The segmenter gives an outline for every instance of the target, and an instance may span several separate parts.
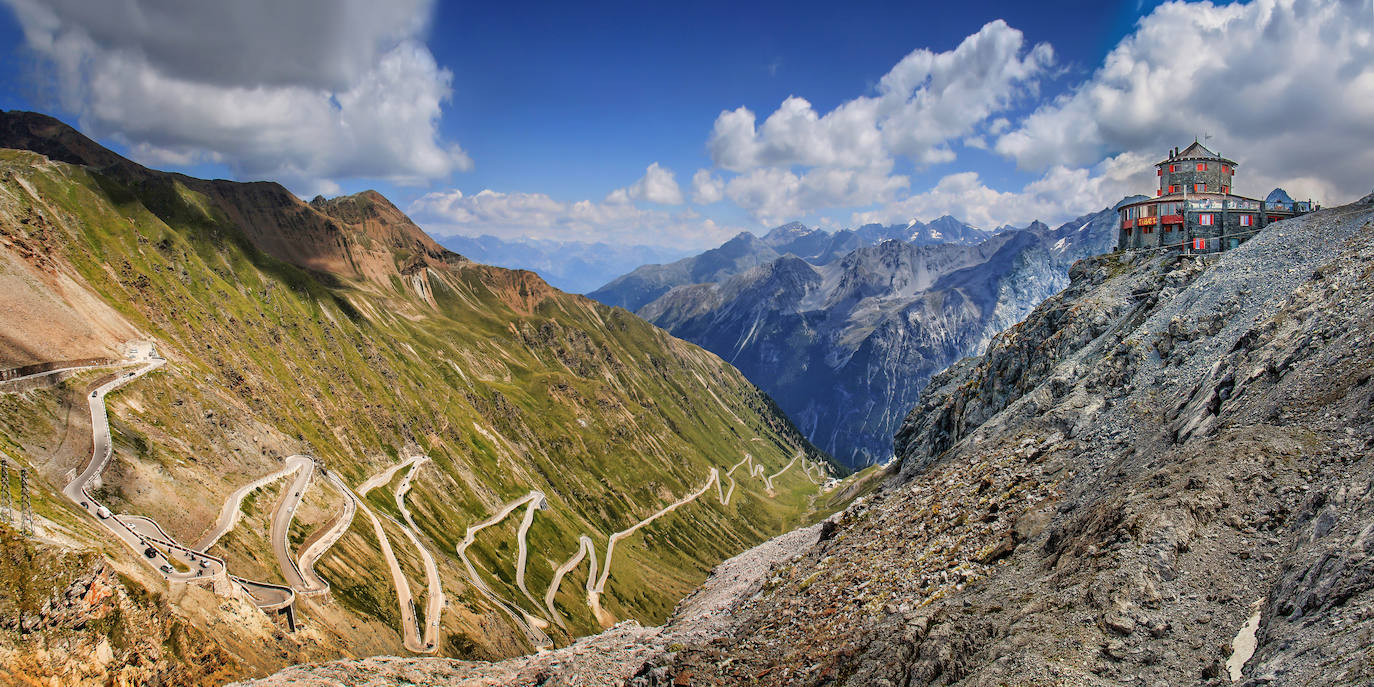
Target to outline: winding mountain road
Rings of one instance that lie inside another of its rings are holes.
[[[167,363],[149,347],[141,357],[123,365],[142,365],[96,388],[88,398],[92,419],[93,451],[84,469],[62,489],[65,496],[84,509],[171,582],[232,582],[265,611],[292,606],[297,595],[327,593],[330,585],[315,573],[315,564],[349,529],[359,508],[371,522],[398,595],[405,648],[416,653],[435,653],[438,649],[441,617],[445,601],[436,561],[419,536],[419,530],[405,502],[415,476],[429,457],[416,454],[368,478],[353,491],[333,473],[320,470],[344,498],[344,509],[328,528],[300,554],[299,563],[292,559],[289,544],[289,527],[317,468],[315,459],[305,455],[288,456],[281,468],[235,490],[224,503],[214,524],[193,548],[180,545],[149,517],[111,514],[91,496],[89,491],[108,465],[113,452],[104,397],[110,393]],[[735,471],[746,465],[749,476],[761,479],[772,496],[775,481],[801,459],[806,478],[813,483],[812,466],[799,449],[788,464],[771,476],[747,454],[724,474],[731,480],[728,491],[723,488],[720,469],[712,467],[703,486],[608,538],[604,556],[598,561],[595,542],[586,534],[580,535],[576,553],[557,568],[542,601],[552,621],[567,627],[553,604],[564,577],[586,559],[589,563],[586,587],[586,602],[600,624],[610,626],[616,619],[601,607],[600,599],[609,580],[616,544],[654,521],[695,500],[715,485],[720,503],[728,506],[736,490]],[[271,515],[269,540],[287,586],[243,579],[229,574],[224,559],[205,553],[238,524],[244,499],[251,492],[296,473]],[[549,623],[499,595],[480,576],[466,553],[480,531],[501,522],[522,505],[526,510],[517,531],[516,586],[536,609],[540,604],[527,587],[525,577],[528,555],[527,535],[537,511],[550,508],[544,493],[533,489],[526,495],[508,502],[487,519],[469,527],[456,551],[475,589],[510,616],[536,650],[554,645],[544,630]],[[425,625],[420,628],[410,587],[380,519],[363,501],[369,491],[391,482],[398,471],[409,468],[392,495],[403,523],[383,514],[405,533],[424,563],[427,583]]]
[[[298,463],[296,479],[291,483],[274,511],[271,521],[269,537],[280,571],[288,585],[296,590],[305,590],[307,586],[296,563],[290,556],[289,537],[290,524],[309,484],[315,469],[314,461],[306,457],[304,462]]]
[[[235,493],[222,509],[219,520],[202,542],[205,546],[187,547],[177,542],[155,521],[144,516],[114,515],[89,493],[93,483],[97,484],[113,455],[112,442],[105,399],[108,394],[166,364],[166,360],[156,356],[153,346],[135,348],[137,357],[128,364],[143,364],[135,371],[118,373],[114,379],[97,387],[87,399],[92,419],[92,455],[86,465],[62,490],[63,494],[93,517],[170,583],[210,582],[223,591],[230,587],[214,583],[220,582],[237,584],[261,609],[272,610],[286,607],[294,603],[295,593],[290,587],[248,580],[230,575],[222,558],[205,553],[206,549],[232,528],[237,519],[242,499],[247,493],[306,465],[313,469],[313,462],[302,456],[292,456],[283,470],[258,480]],[[297,497],[286,517],[287,524],[299,501]],[[287,499],[278,508],[276,517],[280,517]],[[301,471],[308,480],[309,469]],[[47,374],[69,370],[64,368]]]
[[[426,619],[424,642],[427,651],[437,650],[441,616],[444,603],[444,596],[436,562],[428,548],[421,543],[418,535],[419,529],[405,503],[405,495],[411,490],[411,482],[416,472],[428,461],[428,456],[415,461],[398,486],[394,494],[395,503],[407,526],[402,528],[419,553],[425,566],[427,586],[426,596],[427,602],[425,615]]]
[[[216,544],[218,540],[234,529],[242,515],[242,501],[251,493],[304,468],[304,471],[308,478],[308,471],[313,468],[313,462],[308,456],[294,455],[285,459],[283,468],[277,471],[261,477],[235,490],[225,501],[212,528],[192,547],[199,551],[207,551]]]
[[[531,644],[537,649],[553,647],[552,639],[539,626],[543,621],[531,615],[512,602],[495,593],[479,575],[466,553],[467,548],[471,546],[480,531],[505,519],[509,514],[522,505],[532,502],[547,504],[543,493],[533,489],[527,495],[504,504],[498,512],[481,522],[467,528],[464,540],[457,545],[457,554],[465,567],[470,581],[477,590],[491,602],[504,610],[524,633]]]
[[[588,603],[597,619],[605,628],[614,624],[615,618],[601,607],[599,598],[604,589],[609,576],[616,543],[657,519],[695,500],[708,490],[714,483],[719,483],[719,470],[713,466],[709,472],[708,480],[700,489],[663,508],[646,518],[623,530],[614,533],[609,537],[601,574],[592,590],[588,591]]]
[[[527,502],[526,511],[521,523],[517,532],[517,560],[515,568],[516,586],[522,593],[534,606],[538,608],[538,603],[530,593],[525,582],[526,566],[528,554],[527,534],[532,524],[536,510],[547,509],[547,499],[538,499]]]
[[[325,552],[335,544],[349,529],[355,516],[357,505],[351,491],[333,472],[321,469],[322,473],[343,498],[343,510],[340,514],[318,539],[308,545],[299,557],[299,571],[305,585],[298,591],[303,595],[323,594],[330,591],[330,585],[318,576],[315,570],[315,565]]]
[[[595,543],[588,535],[584,534],[579,537],[579,547],[576,553],[556,569],[544,598],[545,606],[551,618],[561,627],[566,628],[566,625],[554,606],[554,601],[562,580],[567,573],[576,568],[584,557],[590,556],[588,575],[586,583],[586,592],[589,599],[595,591],[595,572],[597,568],[597,563]]]
[[[411,465],[411,471],[398,487],[395,496],[399,510],[409,520],[409,512],[404,508],[403,498],[415,469],[428,457],[415,455],[367,479],[351,497],[371,522],[396,590],[402,618],[403,642],[407,649],[416,653],[435,653],[438,649],[437,639],[443,600],[443,595],[439,583],[437,567],[432,557],[409,527],[393,520],[396,525],[401,528],[416,547],[425,563],[429,598],[423,640],[418,629],[419,623],[415,612],[413,596],[410,587],[379,518],[362,500],[373,488],[389,483],[399,469]]]
[[[586,595],[588,605],[599,622],[606,627],[614,624],[615,618],[601,607],[599,599],[608,581],[616,543],[657,519],[697,499],[715,484],[720,505],[729,505],[737,485],[732,473],[746,465],[749,476],[762,479],[770,496],[774,489],[773,480],[782,475],[801,459],[809,481],[815,482],[810,477],[811,463],[803,457],[803,453],[799,448],[789,463],[776,473],[768,476],[764,467],[753,462],[752,455],[748,453],[724,474],[730,481],[730,488],[724,490],[718,468],[711,467],[707,480],[702,487],[629,527],[609,536],[599,578],[597,574],[597,559],[595,545],[589,536],[583,534],[579,539],[579,548],[571,557],[556,569],[544,597],[544,606],[553,620],[561,627],[567,627],[554,606],[554,600],[564,577],[579,565],[585,556],[590,558]],[[526,522],[519,531],[521,559],[520,567],[523,571],[524,534],[528,527]],[[531,514],[527,512],[527,521]]]

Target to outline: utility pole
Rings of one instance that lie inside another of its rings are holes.
[[[34,536],[34,531],[33,514],[32,509],[31,496],[29,486],[29,470],[26,468],[21,468],[20,473],[20,494],[22,518],[21,525],[21,532],[26,536]]]
[[[11,516],[13,505],[10,487],[9,465],[6,457],[0,456],[0,511],[4,511],[2,517],[7,524],[13,524],[14,520]]]

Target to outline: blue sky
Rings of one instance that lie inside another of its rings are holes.
[[[378,188],[432,232],[701,247],[792,219],[833,228],[952,215],[981,226],[1064,220],[1151,187],[1150,162],[1198,132],[1242,164],[1237,191],[1261,195],[1274,185],[1329,202],[1348,201],[1374,180],[1373,149],[1374,9],[1364,0],[1258,0],[1244,4],[1103,2],[791,3],[741,8],[738,3],[554,3],[539,7],[416,0],[393,2],[300,0],[284,10],[274,1],[160,3],[152,0],[0,0],[0,46],[0,107],[53,113],[144,164],[206,176],[276,179],[303,196]],[[1330,139],[1313,152],[1311,137]]]

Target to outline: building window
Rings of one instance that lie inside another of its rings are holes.
[[[1169,166],[1169,171],[1172,173],[1177,171],[1177,165],[1173,164],[1172,164],[1170,165]]]
[[[1147,226],[1142,229],[1143,234],[1152,234],[1153,232],[1153,227],[1151,226]]]
[[[1208,167],[1207,163],[1203,162],[1201,163],[1197,163],[1196,170],[1199,171],[1207,171]]]
[[[1221,192],[1224,194],[1229,194],[1230,191],[1230,187],[1228,186],[1223,185],[1221,188]]]
[[[1200,225],[1205,226],[1213,226],[1213,214],[1209,213],[1198,214],[1198,220]]]
[[[1195,250],[1206,250],[1206,239],[1202,238],[1194,238],[1193,241],[1192,248]]]
[[[1252,226],[1253,216],[1248,214],[1243,214],[1239,216],[1240,218],[1240,226],[1244,227],[1248,227]]]
[[[1161,166],[1160,168],[1157,168],[1157,176],[1163,177],[1162,176],[1163,170]]]
[[[1194,184],[1194,193],[1206,193],[1206,184]]]
[[[1227,165],[1222,165],[1222,170],[1223,174],[1231,174],[1232,172],[1231,168]]]

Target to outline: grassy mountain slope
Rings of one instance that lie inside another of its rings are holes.
[[[550,288],[531,273],[482,266],[445,251],[375,192],[305,205],[276,184],[205,181],[148,170],[113,155],[56,121],[24,113],[0,115],[0,146],[23,146],[44,153],[0,150],[0,256],[27,271],[11,297],[29,308],[0,314],[5,369],[53,356],[54,342],[75,342],[61,356],[108,355],[127,337],[153,339],[169,364],[111,396],[110,413],[116,452],[101,493],[114,510],[153,516],[184,543],[200,538],[232,490],[280,467],[284,455],[311,453],[352,487],[415,450],[433,459],[419,471],[406,502],[439,566],[450,608],[443,617],[445,655],[502,656],[529,649],[503,616],[469,586],[454,550],[467,527],[534,488],[548,496],[529,533],[528,587],[541,597],[555,567],[577,550],[577,536],[586,532],[604,552],[606,537],[703,485],[712,466],[725,472],[748,452],[772,475],[798,452],[823,460],[762,393],[722,360],[622,312]],[[602,603],[615,617],[656,621],[718,561],[806,518],[817,487],[797,468],[777,477],[772,495],[756,480],[742,478],[729,506],[703,497],[620,543]],[[308,640],[260,647],[273,660],[400,651],[396,600],[371,528],[361,515],[319,566],[335,593],[301,602]],[[38,468],[42,478],[38,510],[52,532],[90,542],[91,530],[53,494],[89,455],[89,417],[80,418],[87,386],[69,384],[66,398],[53,390],[0,396],[0,448]],[[515,516],[480,535],[470,553],[488,584],[535,615],[512,583]],[[267,573],[272,559],[264,531],[249,517],[217,548],[232,570]],[[565,579],[555,600],[570,629],[549,628],[558,641],[599,628],[579,594],[586,564]],[[341,508],[342,498],[319,480],[291,535],[302,542]],[[386,528],[414,588],[423,598],[424,574],[403,533],[389,521]],[[398,478],[367,495],[369,508],[399,517],[391,495]],[[63,316],[41,323],[9,321],[54,303]]]

